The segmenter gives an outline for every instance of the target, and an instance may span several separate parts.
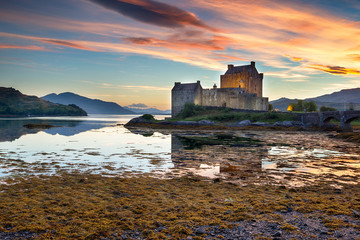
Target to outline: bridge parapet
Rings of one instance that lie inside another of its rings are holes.
[[[351,121],[356,120],[354,119],[360,118],[360,111],[333,111],[331,112],[325,112],[303,113],[299,113],[298,116],[299,117],[299,121],[303,122],[305,126],[325,127],[329,125],[329,121],[332,119],[336,119],[340,122],[340,126],[341,130],[346,131],[352,131],[351,125]]]

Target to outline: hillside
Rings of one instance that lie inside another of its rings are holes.
[[[35,96],[30,96],[22,94],[21,92],[13,88],[0,87],[0,115],[3,116],[67,116],[86,116],[87,114],[84,110],[74,104],[68,105],[57,104],[46,101]]]
[[[124,108],[117,104],[112,102],[108,102],[96,99],[92,99],[85,97],[69,92],[58,94],[52,93],[41,98],[54,103],[67,104],[75,104],[80,107],[84,109],[87,113],[92,114],[135,114],[134,112]]]
[[[171,114],[171,110],[161,110],[154,108],[135,108],[127,106],[124,107],[124,108],[134,112],[137,114],[144,114],[161,115],[169,115]]]
[[[318,108],[318,109],[322,106],[330,107],[335,108],[338,110],[345,110],[349,109],[350,103],[352,103],[355,110],[360,110],[360,88],[353,89],[348,89],[337,92],[316,97],[304,99],[304,101],[314,101]],[[280,98],[280,99],[269,102],[273,105],[274,109],[278,109],[280,111],[286,111],[290,103],[296,103],[299,99]]]
[[[305,100],[322,102],[337,103],[360,103],[360,88],[356,88],[352,89],[347,89],[332,93],[313,98],[309,98]]]

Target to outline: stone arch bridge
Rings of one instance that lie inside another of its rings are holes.
[[[344,131],[352,131],[351,122],[356,119],[360,119],[360,111],[333,111],[329,112],[325,112],[303,113],[299,113],[298,115],[300,119],[298,119],[306,125],[306,126],[325,127],[329,125],[331,119],[335,119],[339,121],[340,123],[340,128]]]

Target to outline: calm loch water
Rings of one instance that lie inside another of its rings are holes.
[[[80,172],[113,175],[149,173],[157,177],[169,177],[187,175],[197,175],[210,178],[216,178],[245,184],[249,182],[256,183],[279,183],[297,186],[322,181],[335,185],[342,183],[358,183],[360,175],[360,148],[359,144],[345,142],[332,137],[335,133],[303,132],[243,131],[224,132],[168,131],[155,131],[140,129],[127,129],[122,125],[135,116],[117,115],[92,115],[88,117],[62,117],[42,118],[0,119],[0,178],[44,174],[55,174],[63,172]],[[22,126],[28,123],[44,123],[57,126],[46,130],[28,129]],[[241,141],[221,144],[223,138],[236,139]],[[155,116],[160,119],[166,116]]]

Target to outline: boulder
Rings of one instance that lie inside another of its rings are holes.
[[[250,124],[253,126],[263,126],[261,127],[273,126],[271,124],[264,122],[257,122]]]
[[[304,127],[304,124],[302,122],[296,121],[284,121],[282,122],[277,122],[273,125],[275,126],[290,127]]]
[[[139,117],[137,117],[130,120],[127,124],[142,123],[150,123],[153,121],[145,119],[141,116]]]
[[[247,126],[251,125],[251,121],[249,120],[243,120],[243,121],[236,123],[236,125],[241,127],[242,126]]]
[[[184,125],[191,126],[195,126],[199,125],[198,122],[194,121],[177,121],[172,123],[175,125]]]
[[[212,121],[208,120],[202,120],[198,121],[198,124],[201,125],[212,125],[216,124]]]

